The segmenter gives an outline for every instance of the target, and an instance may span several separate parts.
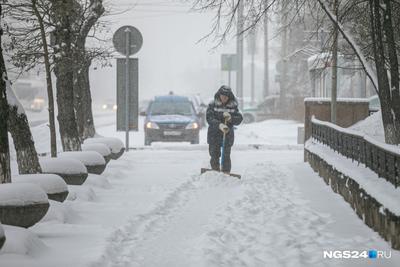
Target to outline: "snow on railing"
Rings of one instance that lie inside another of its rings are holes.
[[[337,98],[337,102],[354,103],[369,103],[370,99],[368,98]],[[331,98],[325,97],[306,97],[308,98],[304,98],[304,102],[331,102]]]
[[[346,157],[363,164],[379,175],[380,177],[385,179],[396,187],[400,186],[400,148],[395,146],[382,143],[356,131],[340,127],[329,122],[319,120],[313,117],[311,123],[312,121],[311,137],[315,140],[330,147],[330,148]]]

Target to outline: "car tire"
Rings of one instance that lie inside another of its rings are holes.
[[[199,135],[197,135],[195,139],[191,141],[191,144],[199,144]]]
[[[255,117],[251,114],[247,113],[243,115],[243,123],[245,123],[246,124],[255,122]]]

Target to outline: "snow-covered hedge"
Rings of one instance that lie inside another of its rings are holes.
[[[124,144],[120,139],[111,137],[96,137],[94,138],[89,138],[84,141],[84,145],[89,144],[101,143],[107,145],[113,154],[114,153],[120,153],[120,151],[124,148]]]
[[[78,174],[87,173],[87,169],[84,164],[80,161],[76,159],[66,158],[40,158],[39,160],[42,170],[43,173],[47,173],[68,174]]]
[[[64,180],[59,176],[54,174],[26,174],[24,175],[20,175],[12,177],[13,184],[14,183],[32,183],[37,185],[41,187],[46,193],[47,194],[55,194],[63,192],[68,191],[68,187]]]
[[[83,152],[84,151],[93,151],[97,152],[103,156],[104,157],[106,157],[110,155],[111,153],[111,151],[108,146],[102,143],[94,143],[92,144],[83,144],[81,147]]]
[[[6,184],[0,184],[0,221],[5,224],[27,228],[33,226],[43,218],[47,212],[49,207],[48,198],[47,194],[37,185],[30,183],[8,183]]]
[[[86,166],[93,166],[104,165],[106,164],[105,160],[103,156],[97,152],[93,151],[70,151],[66,152],[63,152],[57,155],[61,159],[74,159],[78,160],[84,164]]]
[[[46,194],[43,189],[41,189],[38,185],[27,183],[8,183],[6,184],[0,184],[0,206],[26,206],[36,204],[43,204],[48,203],[48,198]]]

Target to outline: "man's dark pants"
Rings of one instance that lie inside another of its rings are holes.
[[[220,165],[221,147],[219,144],[215,145],[210,143],[209,148],[209,153],[211,157],[210,163],[213,170],[215,170],[219,171],[220,169]],[[226,145],[225,144],[224,153],[224,163],[222,167],[222,171],[225,172],[230,172],[231,168],[231,157],[230,159],[231,147]]]

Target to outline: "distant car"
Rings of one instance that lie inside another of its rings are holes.
[[[111,110],[116,111],[117,109],[117,103],[116,105],[115,101],[113,101],[109,100],[109,101],[104,102],[101,107],[104,110]]]
[[[240,109],[241,112],[243,116],[243,123],[248,124],[248,123],[252,123],[257,121],[257,114],[259,110],[258,105],[256,102],[252,102],[251,99],[246,98],[244,99],[243,100],[243,108]],[[237,100],[240,101],[240,99]]]
[[[141,116],[145,116],[147,108],[148,108],[150,101],[151,100],[146,100],[148,99],[139,101],[139,115]]]
[[[207,106],[203,101],[200,96],[201,95],[195,95],[190,98],[193,104],[197,115],[199,119],[200,127],[201,128],[205,126],[206,124],[206,112]]]
[[[145,137],[144,141],[145,145],[151,145],[152,142],[189,142],[192,144],[199,144],[199,120],[192,102],[188,97],[173,95],[168,95],[166,96],[157,96],[149,103],[145,116],[144,127]]]
[[[281,95],[275,94],[274,95],[270,95],[264,98],[264,100],[257,105],[256,117],[256,121],[261,121],[269,119],[275,119],[280,118],[291,119],[301,121],[304,119],[304,96],[295,96],[290,94],[286,94],[285,101],[285,105],[290,108],[290,112],[287,114],[282,113],[282,106],[280,96]]]
[[[31,111],[37,112],[41,112],[45,107],[46,103],[45,99],[40,97],[35,97],[31,103],[30,104],[28,109]]]
[[[369,113],[371,114],[380,110],[381,108],[380,101],[378,95],[375,95],[369,98]]]

